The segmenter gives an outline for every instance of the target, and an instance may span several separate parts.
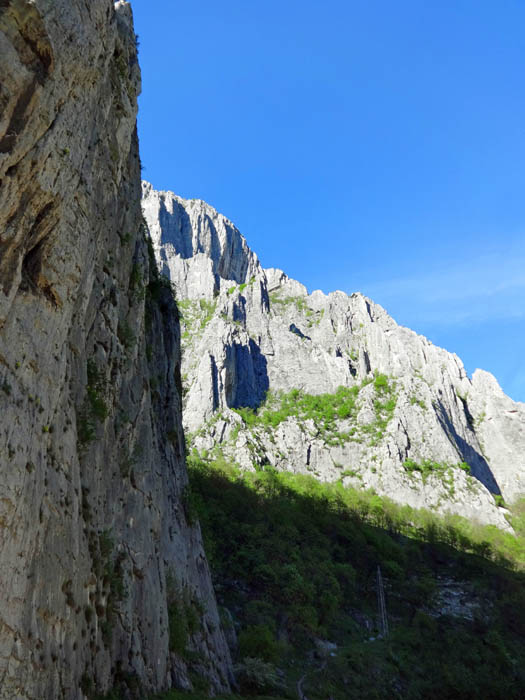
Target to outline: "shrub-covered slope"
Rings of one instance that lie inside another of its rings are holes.
[[[194,456],[190,461],[190,484],[186,507],[190,518],[199,516],[225,626],[235,658],[241,696],[265,695],[296,699],[299,688],[309,700],[387,699],[420,700],[435,699],[522,698],[525,692],[525,596],[524,591],[525,539],[523,503],[518,504],[512,518],[517,538],[492,526],[477,526],[458,516],[442,516],[397,505],[388,499],[335,484],[321,484],[312,477],[278,472],[270,468],[253,473],[242,472],[226,461],[203,460]],[[378,566],[383,580],[388,632],[384,633],[378,613]]]

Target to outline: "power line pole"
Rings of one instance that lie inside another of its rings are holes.
[[[382,637],[385,638],[389,635],[388,621],[387,616],[383,581],[380,567],[378,564],[377,573],[377,585],[378,603],[379,621],[379,625]]]

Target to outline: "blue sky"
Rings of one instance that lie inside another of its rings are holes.
[[[524,49],[525,3],[521,0],[400,0],[344,0],[267,2],[132,0],[143,78],[139,115],[139,133],[144,175],[158,189],[171,189],[182,196],[203,198],[235,222],[265,266],[280,267],[311,289],[361,291],[385,307],[395,319],[461,356],[469,373],[479,366],[494,373],[507,393],[525,402],[525,130]]]

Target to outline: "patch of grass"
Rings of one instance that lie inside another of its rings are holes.
[[[281,423],[289,418],[295,417],[302,423],[313,420],[314,429],[328,445],[340,445],[350,440],[361,441],[360,434],[368,435],[372,444],[377,444],[384,434],[386,427],[393,416],[396,404],[395,385],[387,376],[379,374],[365,380],[361,384],[350,387],[340,386],[334,394],[324,394],[314,395],[295,389],[287,393],[273,394],[269,392],[264,403],[257,410],[247,407],[243,407],[234,409],[243,419],[246,426],[274,429]],[[374,402],[375,420],[364,426],[357,425],[356,420],[360,405],[358,399],[360,391],[373,381],[376,398]],[[353,426],[347,430],[340,430],[340,421],[350,421]]]
[[[192,343],[194,338],[199,336],[213,317],[215,313],[217,305],[217,301],[209,301],[205,299],[194,300],[192,299],[181,299],[177,303],[181,320],[181,336],[184,342],[185,346]]]
[[[297,311],[303,314],[307,317],[311,317],[315,312],[308,305],[305,297],[300,296],[292,297],[291,296],[283,297],[280,292],[276,292],[269,295],[271,305],[287,307],[291,305],[294,305]]]
[[[199,299],[199,306],[201,311],[200,328],[202,331],[212,318],[215,312],[217,306],[216,302],[211,302],[204,299]]]
[[[426,403],[421,399],[419,399],[414,395],[410,397],[410,405],[417,405],[424,410],[428,409],[427,408]]]
[[[503,497],[501,494],[494,494],[494,499],[497,506],[502,508],[506,508],[507,506]]]
[[[416,472],[420,473],[424,482],[426,482],[430,475],[435,475],[441,477],[442,479],[450,475],[451,470],[455,468],[460,469],[468,474],[471,474],[471,467],[465,462],[455,464],[451,464],[443,462],[438,462],[426,459],[419,462],[409,459],[408,459],[403,462],[403,468],[407,473],[412,474]]]

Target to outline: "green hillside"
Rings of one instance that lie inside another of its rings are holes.
[[[416,699],[519,698],[525,697],[525,590],[523,586],[524,540],[520,537],[523,523],[517,507],[512,519],[517,538],[489,526],[477,526],[457,516],[445,517],[399,505],[369,492],[360,492],[335,484],[322,484],[312,478],[267,469],[243,474],[223,460],[203,460],[195,454],[189,460],[191,487],[184,502],[190,520],[199,517],[225,627],[235,627],[238,643],[235,661],[242,697],[264,694],[295,699],[301,689],[309,700],[331,700],[390,698]],[[390,634],[383,639],[378,628],[377,567],[381,566]],[[165,698],[192,698],[191,694],[174,691]]]

